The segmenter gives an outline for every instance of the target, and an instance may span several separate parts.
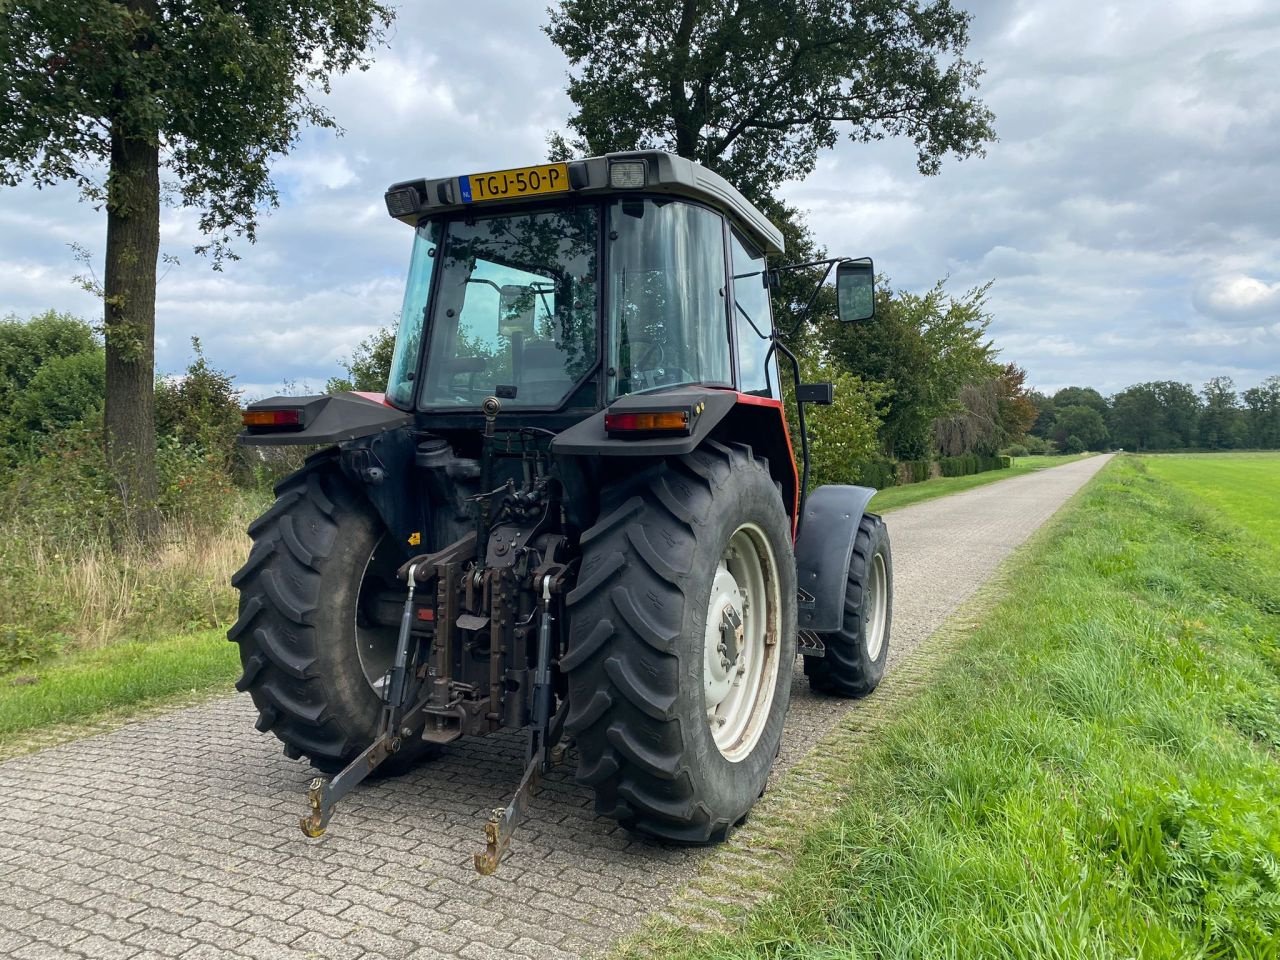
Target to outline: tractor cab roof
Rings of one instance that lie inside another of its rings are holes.
[[[693,161],[661,151],[635,151],[556,163],[437,179],[417,179],[394,184],[384,194],[389,215],[413,226],[424,218],[486,208],[504,209],[557,199],[623,197],[631,193],[667,194],[701,201],[721,211],[770,255],[784,252],[783,234],[752,204],[723,177]]]

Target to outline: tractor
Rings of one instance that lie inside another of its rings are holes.
[[[309,783],[303,833],[321,836],[340,800],[369,775],[402,773],[460,738],[527,729],[526,769],[507,806],[494,811],[474,863],[481,874],[496,870],[541,775],[571,756],[578,780],[594,791],[597,811],[633,831],[676,843],[705,844],[724,840],[761,796],[780,746],[798,652],[813,691],[854,698],[874,690],[886,666],[892,603],[891,553],[884,522],[866,511],[873,489],[833,484],[810,491],[806,404],[832,403],[832,384],[800,382],[799,365],[771,318],[771,295],[783,270],[805,268],[835,282],[840,320],[865,323],[875,316],[874,269],[867,257],[770,268],[766,258],[783,253],[783,234],[723,178],[692,160],[643,150],[473,175],[396,183],[384,193],[388,213],[415,231],[403,304],[386,393],[270,398],[246,407],[242,443],[320,447],[276,488],[275,503],[250,526],[252,552],[233,580],[241,601],[230,639],[237,642],[258,725],[323,774]],[[780,359],[786,360],[799,427],[799,467],[784,411]]]

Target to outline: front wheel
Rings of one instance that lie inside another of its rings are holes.
[[[795,658],[796,588],[790,521],[765,463],[754,458],[747,446],[710,443],[689,455],[669,459],[604,491],[600,520],[582,536],[582,570],[568,598],[569,643],[561,665],[568,678],[570,711],[565,728],[576,737],[579,753],[578,780],[595,788],[597,809],[631,829],[670,840],[701,844],[722,839],[742,820],[763,791],[781,740]]]
[[[892,560],[887,529],[880,516],[869,514],[862,518],[855,539],[846,586],[842,627],[838,631],[820,634],[825,646],[825,657],[805,659],[805,671],[815,692],[844,697],[855,698],[869,695],[881,682],[887,661],[892,613]]]

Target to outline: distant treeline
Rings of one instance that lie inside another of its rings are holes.
[[[1107,398],[1091,387],[1067,387],[1050,396],[1036,391],[1029,396],[1039,412],[1030,430],[1030,436],[1055,443],[1064,451],[1112,448],[1136,450],[1179,450],[1280,449],[1280,375],[1269,377],[1258,386],[1239,391],[1230,377],[1213,377],[1198,391],[1185,382],[1159,381],[1136,384]]]

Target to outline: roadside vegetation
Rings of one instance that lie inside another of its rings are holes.
[[[1254,457],[1120,458],[1108,466],[1016,562],[999,601],[918,700],[870,747],[848,762],[849,797],[834,818],[810,831],[791,873],[733,935],[700,934],[674,926],[652,928],[630,952],[681,958],[978,957],[1275,957],[1280,938],[1280,662],[1280,540],[1272,520],[1280,511],[1280,485],[1256,481],[1280,470],[1280,455]]]

